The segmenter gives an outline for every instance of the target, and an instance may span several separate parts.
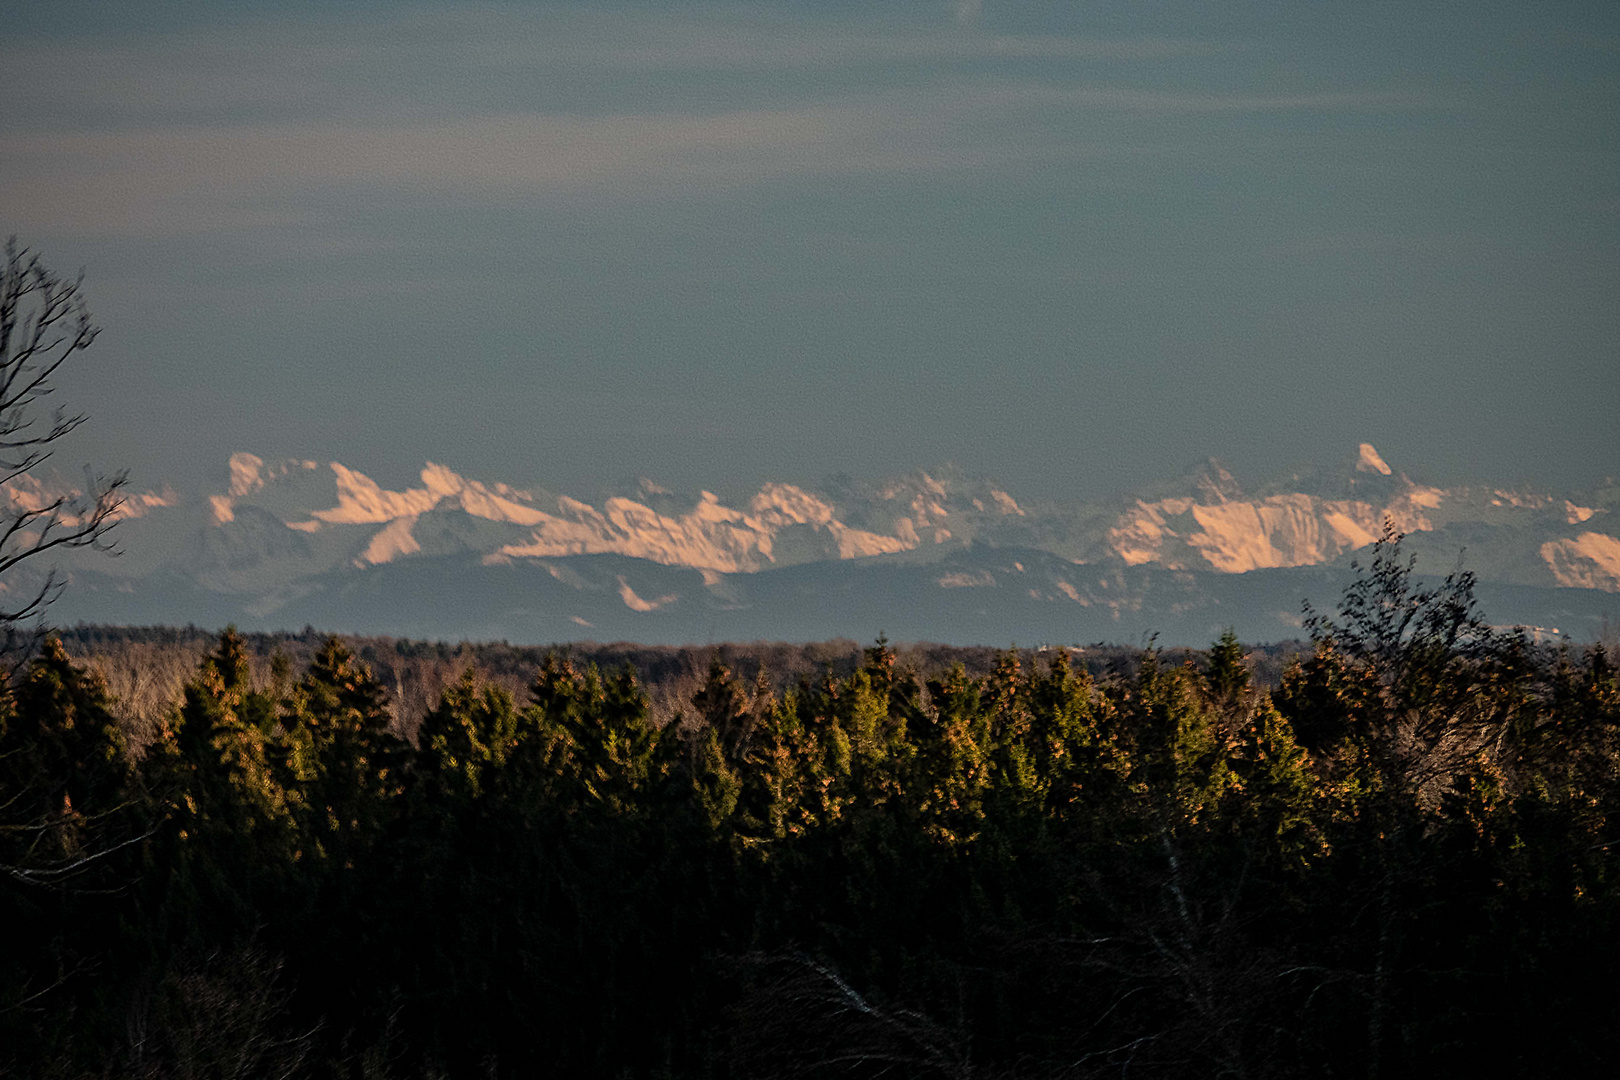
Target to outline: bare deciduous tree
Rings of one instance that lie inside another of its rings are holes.
[[[82,293],[82,275],[70,280],[51,271],[34,251],[19,247],[14,237],[7,241],[0,277],[0,584],[11,585],[16,567],[54,550],[89,547],[111,550],[108,534],[121,509],[126,475],[88,476],[82,489],[64,490],[42,482],[37,474],[60,442],[86,420],[85,414],[49,407],[57,373],[65,362],[90,347],[98,335]],[[61,589],[61,580],[53,569],[36,585],[0,595],[0,627],[7,656],[14,656],[33,642],[27,625],[38,618]]]
[[[740,1075],[767,1080],[812,1080],[819,1077],[934,1077],[946,1080],[969,1080],[974,1074],[969,1049],[960,1033],[916,1010],[873,1001],[853,987],[829,962],[798,952],[754,955],[742,958],[738,971],[749,975],[751,984],[733,1010],[733,1065]]]

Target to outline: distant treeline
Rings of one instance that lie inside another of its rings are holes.
[[[753,682],[762,675],[777,694],[807,679],[846,678],[862,665],[863,646],[850,638],[811,643],[754,642],[682,647],[584,641],[559,645],[512,645],[506,642],[452,643],[342,634],[339,639],[383,687],[400,735],[411,739],[421,721],[467,670],[521,698],[549,656],[562,654],[578,666],[613,672],[628,665],[649,697],[653,722],[660,727],[683,708],[705,681],[712,658]],[[219,630],[194,627],[126,627],[82,624],[55,632],[70,656],[87,662],[106,679],[117,712],[137,747],[143,744],[217,642]],[[898,666],[922,673],[944,672],[959,664],[973,678],[988,674],[1010,650],[1026,662],[1037,661],[1051,649],[963,647],[924,642],[893,644]],[[247,633],[238,635],[256,673],[255,688],[263,688],[278,656],[298,671],[306,667],[331,635],[307,627],[303,632]],[[1069,647],[1072,666],[1095,677],[1131,672],[1144,653],[1143,646],[1100,643]],[[1246,658],[1257,688],[1276,687],[1289,661],[1309,649],[1308,643],[1291,641],[1248,647]],[[1176,664],[1195,656],[1192,650],[1163,650],[1159,656]]]
[[[25,1077],[1169,1077],[1605,1075],[1620,1056],[1620,804],[1620,678],[1606,650],[1554,651],[1484,625],[1465,575],[1425,592],[1391,540],[1268,688],[1255,679],[1256,654],[1227,636],[1202,653],[1048,653],[762,645],[684,651],[577,645],[566,652],[396,642],[87,629],[45,645],[0,700],[0,1072]],[[190,673],[136,746],[100,675],[68,655],[106,659],[122,649],[193,650]],[[407,733],[389,703],[416,661],[460,667]],[[698,662],[697,681],[660,723],[648,688],[682,685]]]

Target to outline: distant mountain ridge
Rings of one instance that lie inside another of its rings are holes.
[[[318,613],[333,628],[390,633],[388,618],[434,636],[457,636],[455,620],[397,610],[373,586],[444,608],[433,589],[406,584],[417,576],[481,595],[490,581],[532,618],[484,620],[494,636],[585,635],[610,626],[651,641],[701,641],[711,625],[748,623],[766,637],[798,638],[807,611],[824,609],[813,625],[860,637],[883,627],[835,626],[840,582],[883,580],[899,627],[906,611],[937,611],[938,625],[918,624],[919,636],[962,642],[963,627],[1073,626],[1073,640],[1107,639],[1140,621],[1166,633],[1226,607],[1227,623],[1273,638],[1297,633],[1298,602],[1257,615],[1241,599],[1258,571],[1316,571],[1325,583],[1377,537],[1386,519],[1405,532],[1424,572],[1444,573],[1462,558],[1484,583],[1546,595],[1520,604],[1541,626],[1562,612],[1579,625],[1566,632],[1589,638],[1620,604],[1620,486],[1554,494],[1481,486],[1441,488],[1415,483],[1363,443],[1342,465],[1246,486],[1214,458],[1182,477],[1113,501],[1066,504],[1023,499],[993,482],[947,468],[865,483],[834,481],[814,488],[770,481],[735,507],[708,491],[683,499],[647,479],[594,503],[541,489],[466,477],[430,461],[412,484],[392,491],[347,464],[231,455],[219,489],[184,498],[171,490],[135,497],[118,531],[126,557],[111,561],[77,557],[67,565],[73,581],[52,617],[104,621],[228,621],[269,630]],[[14,484],[6,496],[23,505],[44,493]],[[1035,618],[1029,605],[1051,605],[1053,618]],[[777,594],[791,580],[799,600]]]

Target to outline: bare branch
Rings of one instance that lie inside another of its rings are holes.
[[[83,295],[83,275],[68,279],[51,271],[36,253],[19,246],[14,236],[7,241],[0,271],[0,580],[8,583],[20,565],[56,552],[80,548],[114,551],[108,535],[119,518],[127,475],[87,476],[82,488],[67,489],[59,480],[40,481],[38,470],[50,459],[56,446],[88,419],[84,414],[47,409],[47,399],[57,390],[53,379],[63,364],[92,345],[99,333]],[[18,602],[0,609],[0,651],[15,658],[15,647],[32,641],[36,635],[20,632],[21,624],[38,619],[63,587],[54,568]]]

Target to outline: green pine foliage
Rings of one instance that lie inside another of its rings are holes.
[[[50,641],[0,699],[0,1075],[131,1077],[930,1077],[1556,1075],[1595,1073],[1620,1053],[1620,1006],[1590,978],[1620,962],[1620,671],[1603,649],[1545,651],[1483,623],[1465,576],[1421,588],[1390,534],[1337,613],[1312,621],[1314,647],[1265,692],[1231,633],[1200,657],[1144,652],[1109,674],[1076,669],[1068,652],[1005,655],[979,671],[914,669],[881,639],[850,667],[781,684],[716,657],[694,694],[660,723],[636,674],[550,656],[520,698],[467,669],[405,739],[373,672],[334,638],[312,645],[304,669],[255,670],[241,636],[223,633],[138,755],[123,736],[104,686]]]

